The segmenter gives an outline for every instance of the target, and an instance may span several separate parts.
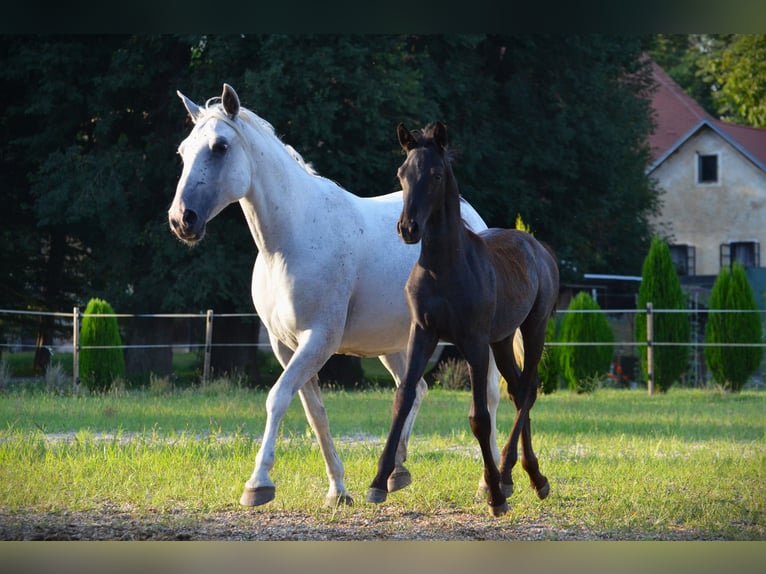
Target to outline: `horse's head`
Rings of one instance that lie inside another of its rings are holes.
[[[251,183],[250,162],[238,122],[240,103],[238,96],[231,86],[224,84],[220,104],[212,105],[213,99],[204,107],[200,107],[181,93],[177,92],[195,125],[190,134],[179,146],[178,152],[183,161],[183,170],[177,186],[176,193],[168,214],[170,227],[177,237],[187,243],[192,244],[204,238],[206,223],[228,205],[244,197]]]
[[[397,128],[397,133],[400,144],[407,154],[405,161],[399,168],[397,174],[403,189],[403,209],[397,225],[398,234],[404,242],[409,244],[416,243],[421,239],[425,224],[434,209],[443,203],[447,173],[449,169],[449,159],[446,147],[446,126],[439,121],[420,132],[409,132],[402,123]]]

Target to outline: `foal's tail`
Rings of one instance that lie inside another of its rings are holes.
[[[555,315],[557,307],[559,287],[559,260],[556,254],[550,245],[544,241],[538,240],[539,242],[545,249],[550,255],[553,260],[554,266],[555,276],[555,280],[554,299],[549,318]]]

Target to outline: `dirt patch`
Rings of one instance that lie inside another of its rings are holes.
[[[232,510],[204,513],[177,510],[169,513],[149,513],[137,514],[116,509],[83,512],[39,513],[0,513],[0,540],[151,540],[238,541],[242,540],[285,541],[439,540],[444,541],[509,540],[525,541],[544,540],[701,540],[714,538],[691,531],[665,532],[660,535],[643,532],[599,532],[582,529],[562,529],[540,522],[522,522],[491,518],[456,510],[447,510],[430,513],[408,512],[384,508],[372,514],[364,511],[345,513],[340,517],[295,512]]]

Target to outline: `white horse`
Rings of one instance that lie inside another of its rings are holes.
[[[309,422],[318,439],[329,480],[326,504],[353,503],[344,483],[344,468],[335,450],[319,388],[317,372],[334,353],[365,357],[378,356],[399,386],[404,375],[410,316],[403,292],[407,278],[419,254],[419,247],[403,244],[394,232],[402,207],[402,191],[372,198],[360,198],[315,173],[293,148],[282,143],[270,124],[243,106],[233,88],[224,83],[222,97],[210,99],[203,108],[178,92],[195,125],[178,149],[184,166],[168,216],[171,229],[182,241],[192,244],[204,238],[206,223],[232,202],[239,202],[258,250],[252,278],[252,296],[256,311],[267,330],[272,348],[284,370],[266,397],[267,422],[253,472],[245,484],[240,504],[251,506],[264,504],[275,498],[275,485],[269,475],[275,461],[275,447],[279,426],[293,396],[298,392]],[[422,378],[417,385],[417,398],[403,431],[388,489],[394,491],[411,483],[410,473],[404,466],[408,438],[427,385]],[[492,363],[487,380],[495,459],[499,461],[495,427],[495,413],[500,399],[498,370]],[[470,205],[463,201],[462,212],[467,225],[476,232],[487,226]]]

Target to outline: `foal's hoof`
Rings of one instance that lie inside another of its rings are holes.
[[[336,508],[342,506],[353,506],[353,499],[350,495],[346,494],[342,494],[338,495],[327,495],[325,498],[325,507]]]
[[[394,469],[394,470],[388,478],[387,483],[387,489],[389,493],[402,489],[411,484],[412,480],[410,472],[403,466],[401,466]]]
[[[509,508],[506,500],[502,504],[495,506],[489,505],[489,509],[490,513],[493,517],[498,517],[502,516],[508,512]]]
[[[550,485],[547,479],[546,479],[544,484],[539,488],[535,487],[535,490],[538,497],[541,500],[545,499],[549,495],[550,491]]]
[[[384,502],[386,499],[388,494],[386,490],[370,487],[367,492],[366,498],[366,502],[378,504]]]
[[[275,498],[275,486],[262,486],[254,488],[245,487],[239,502],[244,506],[257,506],[265,504],[269,502]]]

